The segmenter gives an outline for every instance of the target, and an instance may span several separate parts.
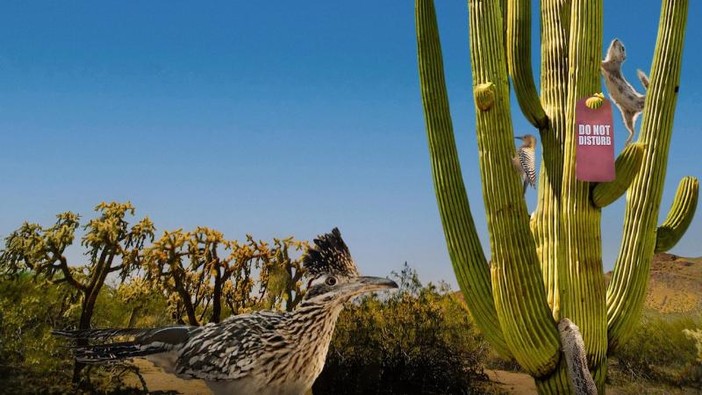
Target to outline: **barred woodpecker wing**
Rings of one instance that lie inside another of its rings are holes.
[[[525,182],[534,187],[536,186],[536,179],[535,156],[535,151],[532,149],[519,149],[519,159],[520,165],[525,175]]]
[[[283,350],[288,346],[283,337],[277,334],[276,329],[284,320],[285,314],[265,311],[235,316],[230,317],[218,324],[208,324],[181,349],[176,362],[176,373],[181,377],[203,379],[208,381],[235,380],[246,377],[255,366],[266,366],[268,361],[260,361],[256,360],[262,355],[270,355],[271,360],[276,357],[276,350]]]
[[[314,240],[315,245],[308,250],[303,260],[303,265],[313,277],[323,274],[341,274],[347,276],[359,276],[358,271],[347,246],[343,240],[338,228],[334,228],[331,232],[320,236]]]

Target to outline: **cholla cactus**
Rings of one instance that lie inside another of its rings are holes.
[[[472,76],[476,105],[476,127],[482,185],[490,242],[491,257],[489,266],[473,223],[456,151],[443,73],[442,57],[433,0],[415,0],[420,80],[436,195],[450,255],[459,284],[476,323],[497,351],[514,359],[535,378],[539,393],[571,393],[557,322],[566,317],[581,330],[589,369],[600,393],[604,392],[608,353],[628,337],[641,312],[653,253],[670,249],[682,236],[693,217],[698,195],[698,180],[687,176],[681,183],[669,215],[662,227],[657,224],[679,80],[682,49],[688,0],[663,0],[660,25],[638,142],[627,145],[616,161],[617,178],[613,182],[595,184],[576,180],[574,127],[576,100],[602,91],[599,72],[602,56],[603,0],[541,1],[541,94],[537,94],[532,74],[530,54],[531,5],[525,0],[498,1],[468,0]],[[515,153],[507,77],[511,77],[522,114],[539,130],[542,156],[538,184],[538,205],[533,215],[528,214],[519,179],[511,160]],[[602,261],[601,228],[601,208],[618,199],[624,192],[628,192],[623,240],[609,287],[605,286]]]

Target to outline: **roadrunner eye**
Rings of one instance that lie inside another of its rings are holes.
[[[334,286],[337,282],[337,279],[334,277],[328,277],[325,281],[326,284],[330,286]]]

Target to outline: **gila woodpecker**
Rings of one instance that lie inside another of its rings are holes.
[[[523,181],[523,193],[525,193],[528,185],[535,187],[536,185],[536,174],[535,157],[536,139],[533,135],[527,134],[527,135],[514,137],[518,139],[522,140],[522,145],[517,150],[516,155],[513,159],[513,163],[514,167],[521,177]]]

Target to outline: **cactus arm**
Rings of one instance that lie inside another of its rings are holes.
[[[542,376],[552,371],[559,359],[559,345],[558,334],[547,303],[534,242],[529,226],[529,216],[516,172],[512,168],[511,160],[515,151],[509,107],[508,82],[502,36],[502,20],[499,2],[476,0],[469,0],[469,36],[473,87],[479,87],[486,83],[494,84],[494,104],[489,111],[476,110],[477,135],[483,192],[492,255],[491,266],[494,299],[498,317],[507,343],[515,358],[531,375]]]
[[[643,144],[639,143],[634,143],[628,145],[620,154],[615,163],[616,175],[616,179],[610,182],[596,184],[593,189],[592,194],[592,202],[596,208],[601,208],[607,206],[615,201],[624,194],[631,184],[634,178],[641,168],[645,148]]]
[[[627,193],[627,203],[624,220],[623,239],[607,294],[608,322],[610,351],[627,338],[638,321],[642,308],[648,281],[651,260],[655,248],[658,213],[662,194],[672,129],[674,110],[676,104],[688,7],[688,0],[663,0],[657,40],[651,72],[651,82],[647,93],[639,141],[647,145],[642,167]]]
[[[606,366],[607,338],[604,277],[602,273],[601,212],[590,204],[590,184],[577,180],[575,165],[576,154],[575,111],[577,101],[600,90],[600,62],[603,28],[603,0],[575,0],[571,2],[569,51],[568,56],[570,81],[567,91],[566,118],[561,216],[565,241],[565,257],[566,261],[565,278],[561,303],[561,316],[570,318],[580,329],[584,339],[590,367],[598,370]],[[603,390],[605,381],[597,381],[598,387]]]
[[[560,17],[565,11],[569,12],[569,2],[558,0],[543,0],[541,4],[541,23],[542,27],[541,48],[542,53],[541,62],[541,99],[549,121],[549,127],[540,131],[543,158],[540,168],[537,207],[532,219],[531,225],[541,265],[544,284],[547,294],[548,302],[555,320],[560,317],[560,277],[564,271],[564,243],[560,215],[561,209],[560,200],[563,160],[563,146],[565,138],[565,127],[566,87],[568,86],[567,41],[569,27]]]
[[[508,2],[507,9],[507,27],[506,42],[508,66],[519,105],[524,115],[530,123],[540,130],[546,128],[548,124],[548,119],[538,96],[533,77],[531,55],[531,9],[530,0],[513,0]]]
[[[502,20],[506,22],[508,15],[509,3],[513,0],[499,0],[501,12]],[[504,51],[507,52],[508,38],[508,27],[506,23],[503,26],[503,38],[502,38],[504,45]],[[509,67],[506,72],[509,74]]]
[[[561,206],[559,202],[561,191],[565,137],[567,133],[565,111],[567,100],[567,89],[570,83],[568,64],[569,39],[570,33],[569,16],[571,8],[570,1],[558,0],[541,0],[541,24],[542,28],[541,45],[541,102],[548,118],[549,128],[540,130],[543,158],[542,166],[546,169],[547,185],[551,190],[548,196],[539,197],[543,198],[553,199],[556,205]],[[560,217],[560,206],[557,211],[547,214],[553,218]]]
[[[472,217],[460,167],[454,136],[445,84],[440,42],[433,0],[416,0],[416,21],[420,82],[431,161],[433,181],[448,250],[457,279],[465,298],[466,303],[476,323],[488,340],[499,353],[506,356],[510,354],[499,324],[492,296],[489,269]]]
[[[697,206],[699,191],[699,183],[697,179],[693,177],[684,177],[680,182],[672,205],[666,219],[662,225],[658,227],[656,234],[655,253],[665,252],[674,247],[684,234],[692,221]]]

